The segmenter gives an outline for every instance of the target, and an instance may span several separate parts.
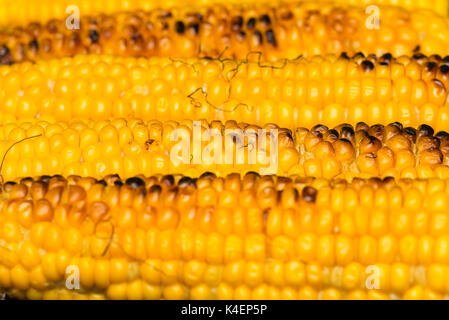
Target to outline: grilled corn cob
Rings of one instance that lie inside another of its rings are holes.
[[[128,58],[97,55],[81,55],[71,58],[40,61],[35,64],[26,63],[0,67],[0,123],[37,119],[51,122],[75,119],[87,119],[104,120],[113,117],[137,117],[146,120],[232,120],[260,125],[275,123],[282,127],[311,127],[319,123],[332,127],[345,122],[354,124],[361,121],[373,124],[386,124],[397,121],[407,126],[430,125],[436,130],[446,130],[449,126],[449,110],[447,101],[449,84],[449,57],[415,55],[396,59],[387,54],[377,58],[358,54],[351,58],[344,54],[339,57],[330,55],[308,59],[286,60],[271,64],[260,62],[257,54],[244,60],[216,60],[195,58],[182,60],[170,58]]]
[[[24,25],[31,22],[39,22],[44,23],[53,19],[64,19],[74,12],[68,7],[74,5],[79,8],[80,14],[85,15],[112,14],[123,11],[149,10],[159,8],[169,8],[174,6],[178,6],[224,4],[223,0],[168,0],[164,1],[158,0],[126,1],[96,0],[97,1],[81,0],[48,0],[31,2],[24,0],[11,1],[5,0],[0,0],[0,25],[4,26],[19,25]],[[444,0],[423,0],[411,1],[403,0],[399,1],[393,0],[337,0],[338,3],[360,6],[377,5],[386,5],[390,4],[413,10],[420,9],[430,9],[444,16],[448,15],[448,1]],[[266,1],[242,0],[230,0],[225,3],[238,4],[249,4],[253,5],[257,3],[266,5]],[[286,0],[282,1],[269,1],[269,5],[296,2],[296,0]],[[321,3],[327,3],[320,0]]]
[[[359,52],[380,54],[391,53],[397,56],[419,52],[427,55],[445,52],[449,44],[449,20],[427,11],[417,11],[409,12],[393,7],[379,7],[379,21],[366,14],[364,8],[309,2],[301,3],[285,4],[280,6],[255,4],[248,6],[225,5],[193,8],[175,8],[168,10],[155,10],[148,12],[125,13],[111,16],[81,16],[80,29],[68,29],[65,20],[53,20],[43,25],[32,23],[27,26],[7,29],[0,33],[0,63],[7,64],[24,61],[34,61],[45,58],[69,56],[79,53],[99,53],[129,56],[169,56],[184,57],[203,56],[244,59],[249,51],[260,51],[264,60],[272,60],[331,53],[338,54],[344,51],[351,55]]]
[[[244,174],[250,171],[267,174],[290,175],[331,178],[343,178],[349,180],[355,177],[436,178],[449,179],[449,133],[442,131],[436,133],[431,127],[424,125],[417,128],[404,127],[398,122],[387,126],[375,125],[370,127],[364,123],[358,123],[355,128],[348,124],[342,124],[333,129],[318,125],[310,129],[300,128],[292,129],[280,128],[273,124],[262,127],[231,121],[224,123],[218,121],[208,122],[143,121],[138,119],[117,119],[109,121],[74,121],[70,123],[61,122],[52,124],[45,122],[0,125],[0,155],[6,154],[1,172],[5,181],[28,176],[62,174],[66,175],[74,174],[99,178],[108,174],[118,174],[123,177],[131,177],[137,174],[186,174],[195,178],[208,170],[222,177],[233,172]]]
[[[249,173],[242,178],[236,173],[220,179],[208,173],[197,179],[170,175],[145,178],[141,176],[122,181],[118,176],[108,176],[103,180],[73,176],[67,178],[43,176],[37,179],[28,178],[3,184],[0,219],[0,286],[13,296],[35,299],[74,299],[79,298],[104,299],[322,299],[396,299],[400,298],[443,299],[449,292],[449,246],[448,181],[436,179],[424,180],[356,179],[351,182],[286,178]]]

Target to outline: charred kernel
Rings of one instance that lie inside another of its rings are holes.
[[[363,70],[366,72],[370,71],[374,69],[374,64],[369,60],[364,60],[361,65],[362,65]]]
[[[433,69],[437,67],[437,64],[434,62],[428,62],[426,66],[426,67],[428,71],[432,71]]]
[[[421,49],[420,45],[417,45],[413,50],[413,52],[419,52]]]
[[[141,34],[137,33],[133,33],[130,38],[133,43],[138,43],[143,41],[143,38]]]
[[[349,60],[350,58],[347,53],[348,52],[342,52],[340,55],[340,57],[344,59]]]
[[[445,74],[449,73],[449,66],[445,64],[443,65],[441,65],[440,68],[440,72],[444,74]]]
[[[327,131],[328,131],[328,127],[324,125],[320,124],[318,124],[313,127],[312,127],[310,131],[313,132],[318,132],[322,134]]]
[[[237,31],[241,29],[243,25],[243,18],[242,16],[238,16],[233,18],[231,24],[231,28],[233,31]]]
[[[404,130],[404,133],[410,136],[411,138],[412,136],[412,141],[414,142],[416,141],[417,131],[415,128],[410,127],[406,127]]]
[[[269,16],[270,15],[265,14],[263,15],[258,19],[260,20],[262,24],[267,25],[271,24],[271,20]]]
[[[10,50],[9,49],[6,45],[2,45],[0,49],[0,57],[3,57],[9,54],[10,54]]]
[[[105,180],[103,179],[101,180],[99,180],[95,183],[100,184],[106,186],[107,186],[107,184]]]
[[[197,35],[198,34],[200,29],[200,25],[197,23],[192,23],[194,24],[190,24],[188,28],[189,28],[190,32],[195,35]]]
[[[249,30],[253,29],[255,27],[256,23],[256,19],[253,17],[252,17],[249,19],[248,20],[246,25]]]
[[[179,34],[183,34],[185,30],[185,26],[183,22],[181,21],[177,21],[175,25],[176,32]]]
[[[440,55],[436,54],[432,54],[429,58],[431,60],[441,61],[442,59]]]
[[[100,38],[98,31],[94,29],[93,29],[89,31],[89,37],[92,43],[94,43],[94,44],[99,42],[99,36]]]
[[[38,39],[34,39],[32,40],[28,43],[28,47],[33,50],[36,51],[40,50],[39,49],[39,44],[37,40]]]
[[[246,32],[242,31],[240,31],[237,35],[237,36],[239,40],[243,40],[246,36]]]
[[[175,180],[173,176],[174,175],[166,175],[162,178],[161,183],[162,183],[168,186],[173,186],[175,184]]]
[[[143,187],[145,186],[145,182],[140,178],[136,177],[131,177],[133,178],[128,178],[125,183],[133,188]]]
[[[443,59],[443,62],[448,63],[449,63],[449,56],[445,56]]]
[[[434,136],[441,140],[442,139],[449,138],[449,133],[448,133],[444,131],[440,131]]]
[[[318,193],[317,189],[314,188],[309,186],[306,186],[302,191],[302,197],[304,200],[305,201],[311,203],[316,201],[317,193]]]
[[[162,192],[162,187],[160,185],[156,184],[154,185],[152,185],[149,190],[150,193],[158,193]]]
[[[424,54],[418,53],[413,55],[413,59],[418,60],[425,59],[426,57]]]
[[[274,33],[272,29],[270,29],[266,31],[266,34],[267,42],[275,46],[277,45],[277,44]]]
[[[287,11],[289,12],[282,13],[280,17],[283,20],[289,20],[294,18],[294,16],[292,12],[291,11]]]
[[[418,135],[419,137],[424,136],[432,136],[434,133],[434,129],[428,125],[424,124],[423,124],[419,126],[417,132],[418,130]]]
[[[365,54],[362,52],[358,52],[354,54],[353,56],[354,60],[356,58],[365,58]]]
[[[338,131],[334,129],[332,129],[328,131],[327,136],[329,138],[334,139],[338,139],[339,137]]]
[[[45,183],[48,183],[50,181],[51,177],[52,176],[46,175],[42,175],[41,177],[40,175],[40,180]]]
[[[390,62],[392,59],[392,54],[388,53],[385,53],[385,54],[381,56],[381,59],[385,62],[390,63]]]
[[[390,64],[387,62],[380,62],[379,65],[383,66],[387,66]]]
[[[400,130],[401,130],[403,129],[403,125],[399,122],[392,122],[394,123],[390,123],[389,126],[394,126],[398,128]]]
[[[178,182],[178,186],[182,187],[191,185],[192,181],[193,180],[189,177],[182,177]]]
[[[203,174],[201,174],[200,178],[215,178],[216,176],[216,174],[208,171],[204,172]]]
[[[114,185],[120,187],[124,185],[122,181],[120,180],[116,180],[115,182],[114,180]]]
[[[355,133],[353,128],[351,127],[346,126],[341,129],[341,137],[346,139],[351,140],[354,138]]]

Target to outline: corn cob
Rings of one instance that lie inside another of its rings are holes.
[[[402,299],[443,299],[449,292],[449,245],[448,180],[432,179],[428,180],[356,179],[351,182],[305,179],[293,179],[249,173],[242,178],[236,173],[220,179],[208,172],[198,179],[176,176],[134,177],[124,181],[114,174],[99,180],[77,176],[28,178],[3,184],[0,219],[0,286],[13,296],[32,299],[96,298],[121,299],[318,299]],[[72,272],[66,270],[78,270],[80,290],[69,290],[63,284],[76,285]],[[375,290],[370,285],[371,273],[366,267],[376,270]]]
[[[170,0],[166,1],[156,0],[128,1],[114,1],[98,0],[94,1],[84,0],[48,0],[32,2],[24,0],[11,1],[5,0],[0,0],[0,25],[5,27],[13,25],[23,25],[33,22],[37,22],[44,23],[54,19],[66,19],[72,11],[67,12],[67,7],[75,5],[78,7],[82,15],[114,14],[123,11],[151,10],[158,8],[169,8],[175,6],[181,6],[223,4],[223,0]],[[399,1],[393,0],[336,0],[337,3],[354,5],[358,6],[379,5],[386,5],[390,4],[402,7],[410,10],[423,9],[430,9],[444,16],[448,15],[448,1],[442,0],[425,0],[411,1],[403,0]],[[254,5],[257,2],[253,0],[229,0],[225,3]],[[269,1],[270,5],[295,2],[295,0],[285,0],[283,1]],[[256,1],[261,4],[267,1]],[[328,1],[317,1],[325,4]]]
[[[260,62],[258,55],[244,60],[216,60],[195,58],[183,60],[168,58],[128,58],[97,55],[81,55],[71,58],[40,61],[35,64],[26,63],[0,67],[0,123],[28,120],[65,121],[72,119],[87,119],[104,120],[113,117],[137,117],[146,120],[232,120],[260,125],[275,123],[282,127],[311,127],[319,123],[332,127],[345,122],[354,124],[361,121],[373,124],[386,124],[397,121],[407,126],[430,125],[436,130],[446,130],[449,126],[449,106],[447,101],[449,84],[449,57],[415,55],[396,59],[387,54],[377,58],[358,54],[351,58],[344,54],[338,57],[332,55],[281,61],[271,64]]]
[[[224,123],[218,121],[208,122],[143,121],[138,119],[116,119],[108,121],[74,121],[70,123],[61,122],[52,124],[45,122],[0,125],[0,155],[5,155],[1,173],[4,181],[29,176],[62,174],[66,176],[74,174],[99,178],[108,174],[118,174],[125,178],[140,174],[148,175],[159,174],[185,174],[195,178],[208,170],[222,177],[233,172],[243,174],[252,171],[260,173],[307,177],[339,178],[351,180],[355,177],[436,178],[449,179],[449,133],[442,131],[436,133],[431,127],[424,125],[417,128],[404,127],[398,122],[387,126],[375,125],[370,127],[364,123],[358,123],[355,128],[348,124],[342,124],[332,129],[319,125],[310,129],[302,128],[291,129],[280,128],[273,124],[262,127],[231,121]],[[183,145],[188,149],[184,153]],[[264,134],[266,139],[260,140]]]
[[[238,6],[226,5],[192,8],[175,8],[168,10],[158,10],[120,14],[111,16],[82,16],[79,31],[67,28],[65,20],[53,20],[44,25],[33,23],[27,26],[7,29],[0,33],[0,63],[7,64],[24,61],[35,61],[40,59],[70,56],[79,53],[98,53],[128,56],[171,56],[184,57],[203,56],[244,59],[249,51],[258,51],[262,53],[263,61],[331,53],[338,54],[344,51],[351,55],[360,52],[379,55],[390,53],[397,56],[419,52],[428,55],[445,52],[449,44],[448,20],[429,11],[408,12],[394,7],[379,7],[380,23],[379,28],[366,13],[364,8],[309,2],[280,5],[263,5]]]

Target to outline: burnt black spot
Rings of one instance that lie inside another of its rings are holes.
[[[363,61],[362,61],[361,65],[364,71],[367,72],[368,72],[374,69],[374,64],[369,60],[365,60]]]
[[[406,127],[404,130],[405,133],[412,136],[416,136],[417,132],[415,128],[411,127]]]
[[[33,50],[36,51],[38,51],[39,47],[39,45],[37,39],[35,39],[31,40],[28,44],[28,47]]]
[[[255,27],[256,23],[256,19],[253,17],[252,17],[248,20],[246,25],[249,30],[253,29]]]
[[[444,74],[447,74],[449,71],[449,66],[444,64],[445,65],[441,65],[440,68],[440,72]]]
[[[351,127],[346,126],[341,129],[341,137],[344,138],[351,140],[352,140],[355,134],[355,133],[352,127]]]
[[[339,139],[339,140],[346,143],[351,144],[351,143],[348,139],[344,138],[343,138]]]
[[[9,181],[4,184],[5,187],[9,185],[9,186],[13,186],[17,184],[15,181]]]
[[[34,181],[32,177],[25,177],[21,179],[20,182],[21,184],[25,184],[27,182],[32,182]]]
[[[270,29],[266,31],[266,36],[268,43],[273,44],[271,45],[277,46],[277,44],[274,33],[272,29]]]
[[[258,177],[260,176],[260,174],[254,171],[249,171],[244,175],[246,176],[250,175],[254,175]]]
[[[423,124],[418,127],[418,134],[420,137],[423,136],[433,136],[434,132],[434,129],[428,125],[424,124]]]
[[[260,31],[257,30],[254,32],[254,36],[257,40],[259,45],[262,45],[263,41],[263,37]]]
[[[192,181],[193,180],[189,177],[182,177],[178,182],[178,186],[182,187],[186,186],[191,185]]]
[[[362,52],[358,52],[352,57],[355,58],[365,58],[365,56]]]
[[[63,179],[63,176],[59,174],[56,174],[52,176],[52,178],[61,179]]]
[[[125,183],[133,188],[144,187],[145,187],[145,183],[141,178],[135,177],[131,177],[133,178],[128,178]]]
[[[381,56],[382,60],[384,60],[384,62],[388,62],[389,63],[392,59],[392,55],[389,53],[385,53],[385,54]]]
[[[387,62],[380,62],[379,65],[383,66],[387,66],[390,64]]]
[[[51,177],[52,176],[46,175],[42,175],[39,180],[45,183],[48,183],[50,181]]]
[[[234,17],[232,20],[231,28],[233,31],[237,31],[241,29],[243,25],[243,17],[241,16],[237,16],[239,17]]]
[[[449,63],[449,56],[445,56],[443,59],[443,62],[448,63]]]
[[[333,129],[332,129],[328,131],[328,136],[333,138],[337,139],[339,138],[339,134],[337,130]]]
[[[177,33],[179,34],[183,34],[185,31],[185,26],[183,22],[181,21],[177,21],[175,24],[175,28]]]
[[[214,178],[217,176],[214,173],[207,171],[205,172],[202,174],[201,174],[200,178]]]
[[[190,24],[189,26],[189,30],[195,35],[197,35],[198,34],[200,29],[200,25],[197,23],[193,23],[195,24]]]
[[[389,183],[394,182],[394,177],[390,176],[385,176],[387,177],[384,177],[382,181],[384,182],[382,183]]]
[[[437,54],[433,54],[428,58],[432,60],[440,61],[442,60],[441,56]]]
[[[419,54],[414,54],[413,57],[413,59],[420,60],[425,58],[427,57],[423,54],[417,53]]]
[[[312,127],[310,131],[315,132],[324,132],[329,130],[327,126],[320,124],[318,124],[313,127]]]
[[[104,185],[102,186],[107,186],[107,184],[105,180],[103,179],[101,180],[97,180],[96,183],[99,184]]]
[[[10,54],[10,52],[9,48],[5,45],[3,45],[0,49],[0,57],[4,57]]]
[[[398,122],[394,122],[389,125],[394,126],[395,126],[400,130],[404,129],[403,128],[403,127],[402,123]]]
[[[149,189],[149,192],[152,193],[158,193],[162,192],[162,187],[160,185],[156,184],[152,185]]]
[[[242,40],[243,39],[246,37],[246,32],[242,31],[241,30],[238,34],[238,38]]]
[[[269,16],[270,15],[265,14],[261,16],[260,17],[259,19],[261,23],[265,25],[269,25],[271,24],[271,20]]]
[[[133,43],[143,42],[143,38],[141,34],[137,33],[133,33],[130,38]]]
[[[378,141],[380,140],[375,137],[370,135],[366,137],[368,140],[368,144],[374,144]]]
[[[99,42],[99,33],[97,32],[98,31],[93,29],[89,31],[89,37],[92,43],[94,43],[94,44]]]
[[[114,180],[114,185],[120,187],[124,185],[122,181],[120,180],[116,180],[115,182]]]
[[[292,12],[290,11],[289,10],[288,12],[281,14],[280,18],[282,19],[280,20],[288,20],[293,19],[294,16]]]
[[[449,138],[449,133],[448,133],[444,131],[442,131],[438,132],[435,136],[437,138],[441,140],[442,139]]]
[[[304,200],[305,201],[311,203],[315,202],[316,201],[317,193],[318,193],[316,189],[312,187],[308,186],[302,190],[302,196]]]
[[[432,71],[435,67],[436,69],[437,64],[434,62],[428,62],[426,66],[427,70],[430,71]]]
[[[174,175],[166,175],[162,177],[161,183],[162,183],[168,186],[173,186],[175,182],[175,180],[173,176]]]
[[[413,52],[419,52],[421,48],[420,49],[420,45],[417,45],[413,50]]]
[[[348,52],[342,52],[340,55],[340,57],[344,59],[349,60],[350,58],[347,53]]]

